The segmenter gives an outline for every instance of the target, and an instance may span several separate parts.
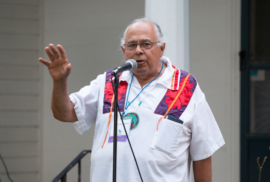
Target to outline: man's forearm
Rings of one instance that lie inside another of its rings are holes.
[[[55,118],[61,121],[68,122],[73,122],[77,121],[77,117],[74,108],[74,104],[70,101],[68,92],[67,91],[67,80],[63,80],[59,81],[53,81],[53,86],[52,95],[51,106],[53,114]]]
[[[212,182],[212,172],[211,157],[198,161],[194,161],[193,164],[194,180],[196,182]]]

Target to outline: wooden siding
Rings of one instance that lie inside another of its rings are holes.
[[[17,182],[38,182],[39,180],[38,181],[39,177],[38,179],[38,173],[32,172],[34,173],[29,173],[23,172],[25,173],[13,173],[11,176],[13,181],[15,182],[19,181]],[[0,172],[1,178],[1,179],[3,182],[7,182],[10,181],[5,174],[1,174]]]
[[[40,32],[40,17],[39,12],[40,0],[0,0],[0,152],[5,161],[11,177],[14,181],[27,182],[40,180],[40,160],[41,158],[39,146],[39,132],[40,126],[39,122],[40,88],[40,69],[38,59]],[[2,181],[8,181],[3,165],[0,163],[0,177]]]
[[[28,65],[32,66],[34,65],[38,65],[39,62],[37,61],[38,57],[38,51],[34,50],[27,50],[5,49],[0,50],[0,64],[3,65],[7,64],[8,65],[18,65],[16,66],[23,65]]]

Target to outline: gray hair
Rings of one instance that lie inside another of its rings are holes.
[[[164,37],[163,36],[161,29],[159,25],[153,21],[147,18],[138,18],[140,19],[135,19],[132,23],[128,25],[124,32],[122,37],[120,41],[120,46],[123,46],[125,43],[125,39],[126,33],[129,27],[133,24],[139,22],[148,22],[154,25],[156,33],[157,41],[160,42],[156,44],[159,46],[161,46],[166,43],[166,41]]]

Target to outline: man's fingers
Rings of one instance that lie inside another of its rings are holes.
[[[67,67],[68,70],[70,71],[72,68],[71,64],[69,63]]]
[[[52,54],[49,47],[45,47],[45,50],[48,56],[51,61],[54,61],[55,59],[54,55]]]
[[[72,68],[70,63],[66,64],[65,63],[64,67],[66,71],[66,75],[67,77],[70,73],[71,71],[71,67]]]
[[[70,74],[71,68],[72,68],[70,62],[66,67],[67,70]]]
[[[57,45],[57,47],[60,53],[61,57],[61,58],[66,59],[66,54],[64,49],[61,45]]]
[[[44,64],[44,65],[48,67],[50,64],[51,63],[42,58],[39,58],[39,61]]]
[[[49,48],[50,48],[52,52],[54,57],[57,59],[60,57],[58,52],[53,44],[49,44]]]

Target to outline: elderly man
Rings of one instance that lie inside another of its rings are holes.
[[[137,19],[129,25],[124,33],[121,45],[125,60],[132,59],[136,60],[138,67],[132,72],[128,71],[121,73],[118,99],[119,107],[125,121],[125,125],[144,181],[149,182],[188,182],[190,177],[190,161],[193,161],[194,178],[196,182],[212,182],[211,161],[211,155],[224,144],[223,138],[203,93],[194,77],[188,73],[173,66],[168,58],[163,56],[166,44],[163,40],[162,32],[157,24],[147,19]],[[65,122],[74,122],[75,129],[81,134],[87,130],[95,123],[95,132],[91,158],[91,164],[90,177],[92,182],[108,182],[112,180],[112,153],[113,145],[112,141],[113,127],[112,123],[114,98],[111,82],[112,69],[99,76],[88,86],[83,87],[79,92],[69,95],[67,91],[67,78],[71,70],[71,66],[67,59],[64,49],[59,44],[56,49],[51,43],[45,50],[52,62],[39,58],[40,62],[47,66],[53,80],[52,103],[51,107],[55,118]],[[118,143],[117,172],[117,181],[127,182],[139,182],[140,178],[129,147],[125,137],[119,137]],[[123,128],[120,122],[118,127]]]

